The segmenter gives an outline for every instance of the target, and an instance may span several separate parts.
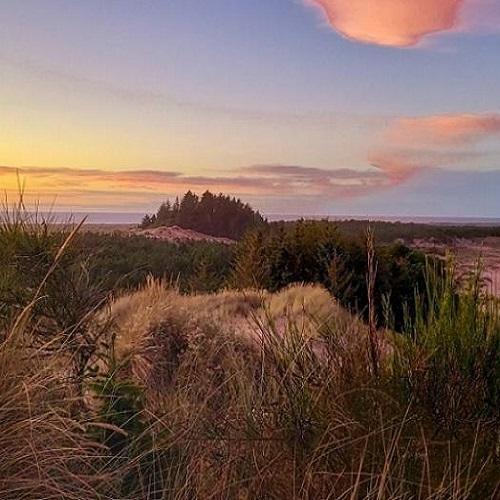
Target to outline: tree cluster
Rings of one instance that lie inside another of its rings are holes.
[[[242,288],[262,288],[274,292],[293,283],[319,283],[328,288],[344,307],[366,316],[368,303],[367,276],[367,251],[364,240],[346,237],[329,221],[298,221],[293,223],[277,223],[247,233],[237,246],[233,270],[232,285]],[[425,256],[397,242],[389,245],[377,245],[376,250],[377,272],[375,287],[375,298],[378,322],[400,329],[415,307],[415,289],[423,290],[425,274]]]
[[[169,200],[165,201],[153,215],[146,215],[143,219],[141,227],[146,228],[152,227],[177,225],[183,228],[195,230],[209,235],[234,239],[239,239],[250,228],[265,223],[264,218],[247,203],[243,203],[240,199],[221,194],[215,195],[207,191],[200,197],[189,190],[179,201],[178,197],[173,203]]]

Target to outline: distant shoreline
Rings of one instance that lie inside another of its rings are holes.
[[[309,215],[275,214],[270,213],[265,215],[269,221],[291,221],[300,219],[317,220],[327,219],[333,221],[356,220],[365,221],[396,222],[435,225],[476,226],[500,226],[500,217],[454,217],[408,216],[358,215]],[[90,224],[115,225],[127,224],[131,225],[140,223],[145,213],[109,212],[54,212],[49,215],[57,222],[66,222],[70,219],[74,221],[78,222],[86,218],[86,223]]]

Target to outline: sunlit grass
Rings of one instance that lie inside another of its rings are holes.
[[[322,286],[296,285],[274,294],[253,290],[191,295],[181,294],[173,284],[151,279],[142,288],[113,298],[99,296],[95,283],[75,271],[84,267],[71,252],[73,232],[54,233],[19,207],[3,213],[0,225],[1,258],[0,291],[0,498],[269,499],[297,498],[441,499],[496,498],[499,492],[500,322],[498,303],[483,292],[478,268],[466,289],[457,287],[451,269],[443,274],[428,270],[427,289],[418,301],[417,314],[408,320],[405,333],[370,329],[361,319],[344,310]],[[376,371],[370,345],[378,344]]]

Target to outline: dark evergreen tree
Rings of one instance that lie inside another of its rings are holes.
[[[168,199],[166,202],[162,203],[160,207],[157,212],[156,219],[157,225],[163,225],[167,226],[172,224],[173,220],[173,213],[170,201]]]
[[[143,228],[146,228],[151,226],[153,221],[152,216],[148,214],[146,214],[142,219],[140,226]]]
[[[192,229],[199,230],[198,217],[198,208],[199,200],[198,196],[190,191],[188,191],[182,199],[180,203],[180,207],[177,224],[182,227]]]

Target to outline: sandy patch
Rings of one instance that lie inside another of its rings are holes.
[[[487,288],[495,295],[500,296],[500,238],[496,237],[488,237],[479,239],[456,239],[449,242],[444,242],[431,239],[426,239],[414,240],[411,245],[413,247],[433,255],[443,256],[450,254],[454,255],[456,260],[458,271],[461,275],[465,275],[474,270],[480,258],[484,271],[483,275],[487,282]]]
[[[137,228],[130,231],[131,235],[141,236],[152,239],[174,242],[195,241],[203,241],[227,244],[233,244],[236,242],[228,238],[218,237],[208,235],[189,229],[182,228],[174,225],[175,226],[164,226],[153,228],[143,229]]]

